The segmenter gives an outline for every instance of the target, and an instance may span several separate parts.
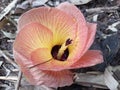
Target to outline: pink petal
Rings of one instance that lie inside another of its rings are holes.
[[[33,62],[34,65],[38,65],[39,64],[43,66],[44,66],[43,64],[48,62],[48,61],[52,59],[51,52],[51,50],[47,48],[39,48],[35,50],[31,53],[31,60],[30,58],[31,62]],[[50,65],[52,64],[47,64]],[[46,67],[43,68],[45,69]]]
[[[27,66],[29,66],[30,65],[31,67],[32,63],[20,54],[17,51],[13,50],[13,53],[14,53],[14,58],[15,58],[15,60],[19,66],[22,72],[23,72],[23,74],[27,79],[29,82],[31,82],[31,84],[35,85],[35,84],[37,84],[35,79],[33,78],[33,76],[30,71],[29,68]],[[32,82],[31,81],[32,81]]]
[[[39,76],[40,77],[39,80],[39,81],[43,81],[43,84],[50,87],[57,87],[55,88],[59,87],[68,86],[72,84],[73,82],[73,75],[70,71],[66,70],[62,71],[55,71],[57,72],[53,71],[42,71],[41,73],[37,73],[37,71],[32,73],[36,73],[36,76],[41,74],[44,74],[43,76],[41,75],[41,77]]]
[[[72,64],[70,62],[66,60],[67,61],[60,61],[53,58],[51,54],[51,50],[47,48],[39,48],[35,50],[31,53],[31,58],[27,60],[30,60],[25,62],[30,62],[33,64],[29,66],[31,67],[27,66],[30,68],[37,67],[41,70],[48,70],[57,71],[66,70],[66,68],[67,68]],[[23,55],[22,53],[21,55]]]
[[[101,51],[97,50],[89,50],[79,59],[81,60],[79,60],[70,67],[73,68],[81,68],[93,66],[95,65],[103,62],[103,57],[101,53]]]
[[[53,34],[53,43],[58,45],[63,43],[69,38],[73,39],[74,38],[76,33],[76,29],[74,29],[74,28],[76,24],[76,20],[75,22],[72,16],[67,14],[56,8],[46,7],[38,7],[40,8],[35,8],[30,10],[22,15],[19,19],[18,24],[18,30],[20,31],[26,24],[34,22],[37,22],[41,24],[45,27],[49,29]]]
[[[46,85],[48,87],[52,87],[56,88],[59,87],[68,86],[72,84],[73,82],[73,75],[70,71],[66,70],[60,71],[40,71],[42,70],[38,67],[35,67],[30,69],[29,66],[32,65],[31,62],[24,57],[19,54],[19,53],[14,50],[15,55],[14,53],[14,55],[18,64],[19,64],[22,71],[24,75],[27,79],[32,85]]]
[[[72,65],[67,61],[62,61],[56,60],[52,57],[51,52],[52,51],[46,48],[39,48],[35,50],[31,53],[31,58],[29,60],[33,65],[28,68],[40,67],[38,68],[41,70],[47,70],[58,71],[65,70],[68,66]]]
[[[75,6],[74,5],[67,2],[63,2],[65,3],[61,3],[58,7],[57,5],[57,8],[65,12],[70,15],[71,15],[81,24],[83,24],[80,26],[86,26],[86,22],[84,17],[80,10]]]
[[[96,30],[96,26],[98,26],[94,23],[89,23],[88,21],[87,25],[88,27],[88,33],[87,40],[86,44],[84,48],[85,48],[83,52],[83,54],[89,49],[93,42],[95,38]]]
[[[46,48],[39,48],[35,50],[31,53],[31,58],[28,60],[34,65],[29,66],[31,67],[27,66],[30,68],[39,67],[40,70],[47,70],[58,71],[65,70],[68,66],[72,65],[67,61],[62,61],[56,60],[52,57],[51,52],[52,51]],[[26,62],[28,62],[27,60]]]
[[[88,38],[87,39],[88,29],[87,24],[83,15],[79,9],[75,6],[74,5],[67,2],[63,2],[65,3],[61,3],[57,8],[64,12],[65,12],[69,15],[70,15],[77,21],[78,25],[78,31],[76,32],[78,32],[76,36],[76,40],[72,41],[79,42],[77,43],[72,43],[74,44],[69,47],[70,53],[69,57],[67,58],[71,60],[74,59],[74,62],[78,60],[76,59],[78,59],[82,56],[82,52],[83,52],[85,48],[84,48],[86,44],[86,42]]]
[[[39,48],[47,48],[51,49],[52,45],[53,34],[50,30],[39,23],[31,23],[26,25],[25,25],[18,34],[15,40],[14,45],[13,44],[14,50],[15,50],[22,54],[23,55],[28,58],[30,58],[30,54],[35,50]]]
[[[81,35],[80,39],[81,38],[83,38],[87,37],[87,39],[84,39],[85,43],[83,41],[82,44],[84,44],[84,46],[85,47],[80,47],[82,45],[79,46],[78,50],[79,50],[78,53],[79,52],[81,56],[89,49],[94,40],[95,35],[96,31],[96,24],[90,23],[86,23],[85,19],[83,15],[79,9],[75,6],[74,5],[67,2],[63,2],[65,3],[60,4],[57,8],[67,13],[68,14],[72,15],[78,22],[79,26],[79,30],[82,32],[80,34],[83,34],[83,36]],[[78,55],[74,54],[75,57],[78,57],[76,56]],[[87,36],[85,36],[86,32],[87,34]],[[81,48],[83,49],[80,50],[80,48]],[[78,51],[77,50],[75,50],[76,52]],[[81,52],[82,50],[82,54]],[[84,34],[83,33],[84,31]],[[81,43],[81,40],[80,41]]]

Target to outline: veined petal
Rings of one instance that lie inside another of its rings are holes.
[[[38,75],[42,74],[42,73],[46,74],[40,77],[42,78],[39,78],[39,81],[44,81],[43,84],[50,87],[57,87],[55,88],[59,87],[68,86],[72,84],[73,82],[73,75],[70,71],[66,70],[62,70],[64,71],[43,71],[39,74]]]
[[[51,31],[49,29],[38,23],[32,23],[25,25],[22,29],[18,34],[14,43],[14,49],[25,56],[25,57],[30,58],[30,56],[31,52],[32,52],[37,49],[40,48],[47,48],[51,49],[52,47],[52,43],[53,35]]]
[[[88,50],[80,59],[71,66],[71,69],[76,68],[82,68],[86,67],[93,66],[95,65],[103,62],[103,57],[101,53],[101,51],[97,50]]]
[[[20,18],[18,22],[18,30],[19,30],[27,24],[33,22],[37,22],[43,25],[49,29],[53,32],[53,42],[55,45],[59,45],[65,42],[68,38],[73,39],[75,37],[76,29],[74,29],[75,25],[76,25],[76,21],[75,20],[72,16],[67,14],[56,8],[44,7],[39,7],[41,8],[36,8],[29,11],[23,14]]]
[[[93,23],[88,23],[90,22],[87,23],[88,29],[88,33],[87,40],[86,44],[84,48],[85,48],[83,52],[83,54],[89,49],[93,42],[95,38],[96,30],[96,28],[97,24]]]
[[[75,60],[71,62],[73,62],[77,61],[82,55],[83,50],[84,52],[84,47],[88,38],[87,39],[88,30],[85,19],[83,15],[79,9],[75,6],[74,5],[67,2],[63,2],[65,3],[62,3],[56,8],[60,9],[60,10],[65,12],[70,15],[74,18],[76,19],[74,20],[76,20],[78,24],[77,28],[77,32],[76,39],[73,41],[73,45],[72,43],[69,48],[70,52],[70,54],[68,58],[68,59],[73,60],[73,59]]]
[[[34,85],[37,84],[35,79],[34,79],[32,74],[31,73],[28,67],[26,67],[30,65],[31,66],[32,65],[30,61],[31,60],[29,60],[23,56],[15,50],[13,49],[14,56],[15,60],[19,66],[24,75],[29,82],[32,82],[30,83]]]
[[[77,61],[82,55],[82,53],[84,50],[85,44],[87,40],[86,41],[87,37],[87,32],[88,34],[87,30],[83,31],[84,30],[84,26],[83,28],[80,28],[78,25],[77,29],[78,31],[76,37],[73,41],[71,45],[69,45],[68,50],[69,48],[69,53],[68,60],[70,60],[71,64],[73,61],[73,63]],[[86,28],[86,27],[85,26],[85,28]]]
[[[64,61],[64,62],[53,59],[53,57],[51,55],[51,51],[49,49],[45,48],[40,48],[38,49],[37,49],[31,53],[31,58],[30,59],[33,65],[29,67],[31,69],[35,67],[39,67],[40,70],[51,70],[56,71],[65,70],[66,68],[70,63],[68,61]]]
[[[19,53],[22,52],[17,50],[16,52],[16,49],[14,49],[14,56],[17,63],[21,65],[20,61],[21,60],[22,63],[23,62],[26,66],[27,68],[31,69],[35,67],[39,67],[40,70],[47,70],[58,71],[65,70],[72,64],[68,61],[60,61],[53,59],[51,55],[51,51],[47,48],[39,48],[33,51],[31,51],[30,55],[26,56],[26,54],[24,53]],[[18,57],[18,54],[20,58],[21,56],[21,59],[19,60],[20,59],[17,59]],[[17,53],[17,56],[16,54]]]
[[[64,86],[71,85],[73,82],[73,75],[70,71],[66,70],[60,71],[41,71],[41,69],[37,66],[38,67],[34,67],[30,69],[29,69],[28,65],[29,66],[32,64],[30,63],[31,61],[24,57],[19,53],[14,50],[14,56],[16,61],[20,67],[24,75],[29,82],[33,85],[45,85],[49,87],[53,87],[55,88]],[[25,64],[28,63],[30,64]]]
[[[38,65],[38,67],[41,63],[41,65],[48,62],[52,59],[51,52],[51,50],[46,48],[39,48],[35,50],[31,53],[31,59],[33,63],[33,65]]]
[[[81,22],[79,23],[83,25],[80,26],[84,26],[85,25],[86,27],[86,22],[84,17],[80,10],[75,6],[73,4],[66,2],[62,3],[61,4],[57,6],[57,8],[67,13],[68,14],[69,14],[75,18],[78,22]]]
[[[45,48],[39,48],[35,50],[31,53],[31,57],[29,61],[31,61],[32,65],[28,67],[31,69],[35,67],[39,67],[40,70],[49,70],[56,71],[65,70],[69,65],[70,67],[70,63],[68,61],[64,61],[63,63],[63,61],[59,61],[54,59],[51,54],[51,51],[49,49]]]
[[[76,43],[71,47],[71,49],[74,48],[74,50],[69,52],[73,52],[72,55],[69,56],[74,56],[74,58],[76,57],[76,60],[73,59],[71,61],[74,60],[73,62],[74,63],[75,61],[80,60],[78,59],[80,56],[83,56],[85,52],[86,53],[86,52],[90,47],[91,46],[94,40],[95,37],[95,33],[96,33],[96,24],[95,23],[89,23],[89,22],[87,23],[88,30],[87,30],[88,32],[87,32],[87,36],[86,37],[87,37],[87,39],[85,45],[83,47],[81,47],[81,39],[80,38],[78,38],[78,41],[77,40],[75,42],[78,42]],[[84,36],[82,36],[81,32],[78,36],[81,36],[81,38],[83,38],[84,41],[84,38],[85,38]],[[82,52],[79,51],[82,50]],[[76,47],[78,47],[77,49]],[[71,59],[71,57],[69,57]],[[75,54],[75,53],[77,53]],[[77,55],[75,56],[75,55]],[[84,34],[83,34],[84,35]],[[79,57],[78,56],[79,56]]]

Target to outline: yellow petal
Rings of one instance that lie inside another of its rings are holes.
[[[45,63],[49,62],[52,58],[50,49],[44,48],[39,48],[35,50],[31,53],[31,59],[33,63],[35,65],[34,68],[36,65],[40,66],[38,65],[43,65]]]
[[[31,53],[31,58],[29,60],[32,64],[33,65],[29,65],[29,69],[31,69],[35,67],[39,67],[40,70],[46,70],[59,71],[67,69],[71,64],[69,61],[61,61],[54,59],[51,55],[51,51],[49,49],[45,48],[41,48],[37,49]]]
[[[77,61],[82,55],[82,53],[84,50],[85,45],[87,40],[87,35],[88,31],[86,26],[82,28],[81,27],[79,24],[77,28],[77,33],[76,37],[73,41],[72,44],[70,44],[68,48],[69,50],[69,54],[68,59],[73,61],[69,61],[72,62],[73,62],[73,63]]]
[[[25,25],[18,34],[14,43],[14,49],[20,53],[28,58],[30,58],[30,56],[31,52],[35,50],[35,49],[42,48],[47,48],[51,49],[52,45],[53,34],[52,33],[49,29],[38,23],[32,23]]]
[[[86,45],[87,41],[88,37],[87,39],[88,35],[87,37],[88,33],[88,29],[85,18],[84,17],[80,10],[75,6],[74,5],[67,2],[63,2],[65,3],[61,3],[60,6],[59,4],[57,8],[61,10],[75,18],[78,24],[77,29],[77,33],[76,38],[77,39],[73,40],[73,45],[72,43],[69,47],[70,54],[68,58],[68,59],[73,60],[74,58],[74,61],[70,61],[70,62],[74,62],[78,60],[82,55],[83,52],[85,48],[84,48]]]
[[[20,18],[18,24],[18,28],[19,30],[27,24],[33,22],[37,22],[43,25],[49,29],[53,32],[53,42],[56,46],[56,44],[58,45],[64,43],[68,38],[73,39],[75,36],[76,31],[75,27],[76,21],[72,16],[67,14],[56,8],[44,7],[39,7],[41,8],[36,8],[29,11],[23,14]]]

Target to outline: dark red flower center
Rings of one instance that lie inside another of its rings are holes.
[[[60,49],[62,45],[56,45],[52,48],[51,53],[52,55],[55,60],[63,61],[67,60],[68,56],[69,56],[69,52],[68,48],[65,49],[60,58],[58,58],[58,54]],[[67,39],[65,43],[65,46],[69,46],[67,45],[71,44],[72,40],[71,39]]]
[[[65,61],[67,58],[69,54],[69,52],[68,48],[66,49],[60,59],[58,59],[57,54],[58,56],[58,52],[61,46],[62,45],[56,45],[52,48],[51,53],[54,59],[62,61]]]

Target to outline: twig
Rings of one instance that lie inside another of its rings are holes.
[[[11,9],[15,7],[15,3],[16,4],[18,0],[14,0],[3,10],[0,14],[0,22],[3,18],[4,17],[9,13]]]
[[[99,12],[108,12],[119,9],[119,7],[118,6],[114,6],[112,7],[100,7],[96,8],[86,9],[86,12],[90,13]]]
[[[7,76],[9,77],[4,76],[0,76],[0,80],[8,80],[12,81],[10,80],[17,81],[18,78],[15,76]]]
[[[20,71],[19,71],[18,78],[15,88],[15,90],[19,90],[19,86],[21,81],[22,76],[22,72]]]
[[[2,50],[0,50],[0,54],[10,63],[15,67],[18,68],[18,67],[14,61],[12,60],[7,56],[6,56]]]
[[[12,72],[18,72],[20,70],[18,69],[12,69]]]

